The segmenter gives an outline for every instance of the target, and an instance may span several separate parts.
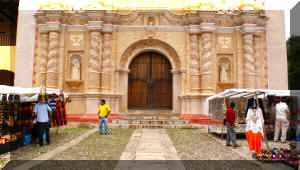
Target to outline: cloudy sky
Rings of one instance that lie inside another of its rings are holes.
[[[268,10],[283,10],[285,11],[286,35],[286,39],[288,39],[290,35],[290,10],[300,1],[298,0],[265,0],[265,9]]]

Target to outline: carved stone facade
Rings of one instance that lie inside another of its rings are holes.
[[[111,44],[112,44],[111,40],[112,36],[110,32],[107,32],[103,34],[103,50],[101,66],[101,91],[106,92],[110,92],[111,86],[111,61],[112,49]]]
[[[39,71],[38,82],[38,86],[46,86],[46,79],[47,67],[48,49],[48,45],[49,37],[48,33],[42,33],[41,36],[40,48],[39,55],[40,53],[39,60],[39,66],[40,64]]]
[[[49,50],[47,64],[47,73],[46,86],[52,88],[58,88],[58,52],[59,36],[59,32],[51,31],[53,32],[49,32],[49,47],[48,45]]]
[[[100,51],[101,45],[101,33],[98,31],[93,31],[91,32],[90,33],[90,56],[88,62],[88,83],[87,81],[89,91],[99,91],[100,89],[100,61],[101,49]]]
[[[206,32],[201,35],[202,39],[202,45],[203,55],[202,62],[201,81],[201,92],[212,92],[212,76],[213,72],[212,67],[212,59],[213,55],[212,50],[212,36],[210,32]]]
[[[267,46],[264,38],[266,33],[261,31],[266,25],[268,18],[264,16],[262,11],[245,12],[241,11],[233,11],[233,13],[222,13],[215,11],[182,12],[166,10],[148,11],[133,11],[129,14],[118,11],[49,11],[39,11],[35,14],[37,31],[39,41],[36,53],[38,58],[37,71],[37,82],[34,86],[43,86],[63,89],[76,99],[68,107],[70,113],[78,114],[85,113],[95,113],[100,99],[105,98],[108,104],[113,104],[115,109],[112,113],[119,113],[124,114],[128,112],[127,100],[128,86],[128,75],[131,61],[139,54],[151,51],[159,53],[166,57],[170,62],[172,68],[173,82],[172,90],[173,113],[190,114],[205,113],[205,98],[211,95],[229,88],[263,88],[267,80],[263,78],[268,74],[263,62],[267,56],[263,49]],[[72,67],[72,62],[75,56],[76,69]],[[81,105],[86,109],[77,108]]]

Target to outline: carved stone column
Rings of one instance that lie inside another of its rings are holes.
[[[256,30],[256,24],[245,24],[242,26],[243,42],[243,86],[246,89],[254,89],[256,84],[255,75],[256,74],[255,67],[254,45],[253,40],[253,34]]]
[[[57,88],[58,86],[58,56],[59,38],[59,34],[61,34],[57,31],[50,31],[49,34],[49,50],[47,68],[47,72],[46,87],[51,88]]]
[[[190,88],[192,92],[199,92],[200,94],[200,68],[199,49],[199,36],[200,30],[199,25],[191,25],[189,26],[190,40],[190,84],[191,84]]]
[[[100,61],[101,35],[100,31],[91,31],[90,34],[90,56],[88,62],[88,78],[87,83],[88,87],[88,91],[99,91],[100,89]]]
[[[112,41],[111,42],[112,36],[112,24],[106,24],[104,25],[103,26],[103,49],[101,67],[101,92],[110,92],[111,88],[111,75],[112,77],[111,68],[111,61],[112,49],[111,45]]]
[[[262,87],[263,82],[262,77],[262,68],[261,53],[261,49],[260,36],[262,32],[262,30],[258,29],[259,30],[255,33],[254,40],[254,48],[255,64],[255,73],[256,87],[257,89],[261,89],[263,86]]]
[[[204,93],[212,93],[213,91],[213,73],[212,62],[213,56],[212,35],[212,31],[216,30],[215,29],[214,23],[201,23],[201,30],[203,33],[201,34],[202,42],[202,52],[203,56],[202,57],[201,76],[201,92]]]
[[[37,86],[46,86],[47,68],[48,49],[48,46],[49,36],[47,32],[43,32],[42,34],[41,32],[41,40],[39,50],[39,60],[38,81]]]

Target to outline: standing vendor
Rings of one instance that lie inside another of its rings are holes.
[[[239,147],[240,147],[239,143],[238,145],[236,141],[236,136],[234,131],[235,121],[235,117],[234,110],[235,104],[236,103],[232,102],[226,112],[226,121],[227,131],[226,146],[233,146],[231,145],[230,145],[230,141],[232,141],[234,146],[234,148]]]
[[[43,146],[43,134],[45,130],[46,136],[46,144],[49,145],[50,145],[50,141],[49,128],[50,128],[49,115],[52,115],[52,113],[51,109],[47,103],[48,102],[39,101],[35,106],[33,111],[36,116],[37,116],[37,121],[39,136],[39,146]]]
[[[110,105],[105,104],[105,100],[102,99],[100,104],[101,104],[98,109],[97,111],[99,115],[99,134],[102,135],[102,131],[103,125],[104,122],[105,134],[108,135],[109,135],[108,122],[108,114],[109,114],[111,110],[109,106]]]
[[[281,142],[284,143],[286,142],[286,138],[287,132],[289,126],[289,122],[290,116],[288,106],[285,102],[285,98],[282,98],[280,103],[276,104],[275,108],[276,110],[276,115],[275,132],[274,141],[277,142],[279,137],[280,131],[280,130],[282,131],[281,136]]]

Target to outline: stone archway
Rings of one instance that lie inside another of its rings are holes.
[[[166,56],[167,58],[170,62],[173,70],[179,70],[181,67],[181,63],[178,54],[173,47],[172,47],[167,43],[163,41],[155,39],[144,39],[146,40],[141,40],[136,42],[131,45],[124,51],[122,56],[121,57],[119,67],[121,69],[128,69],[130,64],[134,57],[135,57],[139,54],[148,51],[153,51],[158,52]]]
[[[171,65],[172,69],[171,71],[172,75],[172,113],[180,113],[180,105],[178,97],[182,92],[182,83],[181,70],[180,72],[181,67],[181,63],[178,54],[175,49],[165,42],[155,39],[147,39],[145,40],[141,40],[134,43],[129,46],[123,53],[120,60],[118,72],[117,77],[119,79],[118,92],[122,95],[121,106],[120,111],[127,114],[128,108],[128,74],[130,71],[129,66],[133,59],[140,54],[146,52],[156,52],[161,54],[166,57],[169,61]]]

